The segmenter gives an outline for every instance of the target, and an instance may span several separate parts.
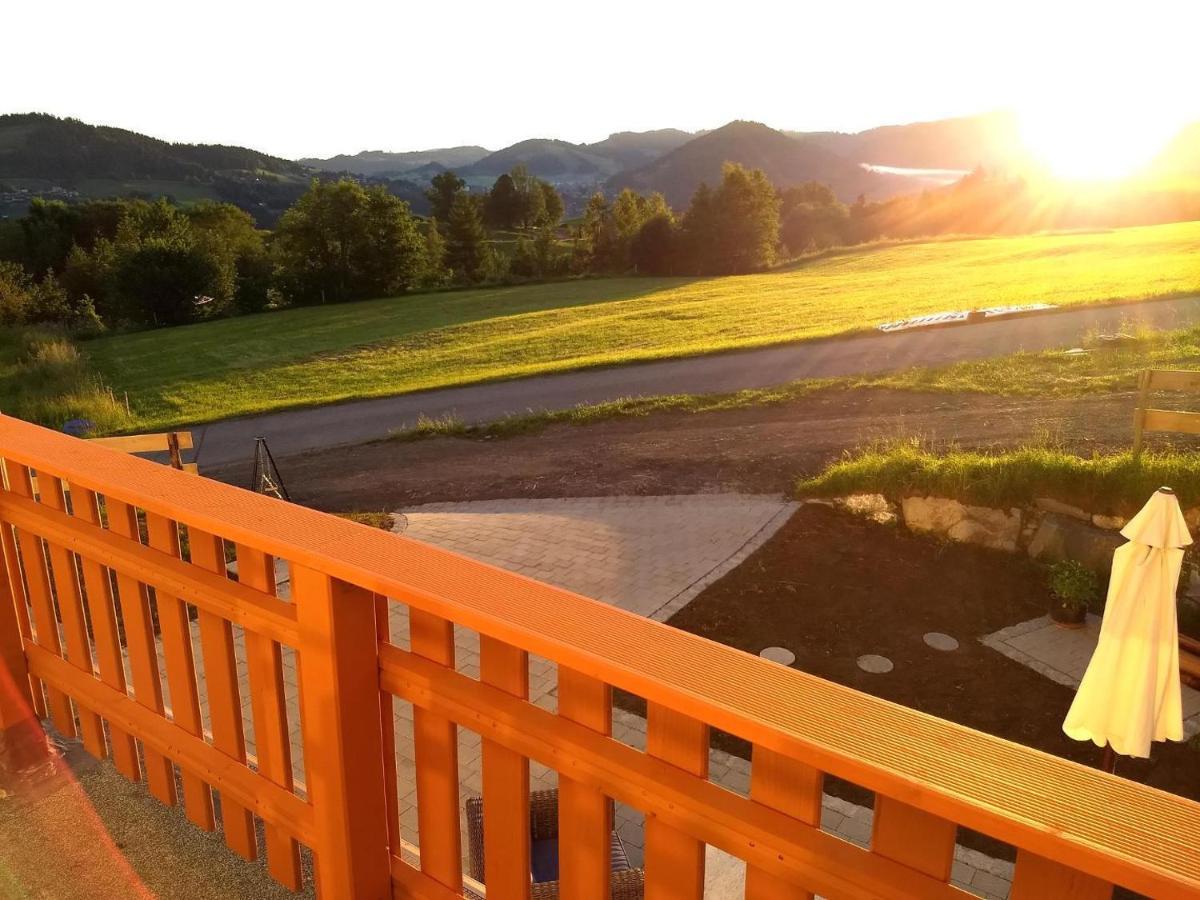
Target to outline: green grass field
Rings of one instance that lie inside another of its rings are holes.
[[[948,309],[1047,301],[1065,305],[1167,296],[1200,290],[1200,222],[1098,233],[936,241],[861,248],[818,257],[779,271],[759,275],[705,279],[622,278],[414,295],[335,306],[299,309],[157,331],[113,336],[88,342],[84,349],[106,384],[130,399],[139,430],[281,409],[576,368],[809,339],[871,328],[882,321]]]

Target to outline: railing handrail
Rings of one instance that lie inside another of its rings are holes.
[[[880,793],[1100,877],[1150,893],[1196,890],[1200,883],[1200,804],[951,723],[755,657],[578,595],[419,542],[167,468],[0,415],[0,456],[284,559],[451,620],[677,710]]]

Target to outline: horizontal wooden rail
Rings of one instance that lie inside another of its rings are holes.
[[[966,897],[964,892],[821,831],[816,827],[733,793],[717,785],[508,694],[390,645],[380,648],[381,681],[385,689],[423,709],[449,719],[567,776],[768,871],[831,897]]]
[[[1150,408],[1142,411],[1144,416],[1143,427],[1145,431],[1160,432],[1173,432],[1193,434],[1200,433],[1200,413],[1194,412],[1165,410]]]
[[[1007,841],[1039,857],[1157,897],[1194,896],[1200,889],[1200,805],[950,723],[754,657],[547,585],[407,539],[185,474],[0,416],[0,455],[86,488],[410,605],[412,609],[474,630],[601,683],[630,691],[677,713],[752,741],[756,746],[858,784],[912,808]],[[726,792],[700,794],[718,812],[749,820],[714,824],[682,817],[700,815],[683,801],[671,825],[721,846],[740,846],[751,823],[791,824],[797,820],[747,801],[726,808]],[[520,734],[500,735],[501,716],[464,699],[462,708],[449,709],[451,690],[462,686],[446,667],[426,662],[446,674],[422,706],[445,718],[472,717],[468,725],[536,759],[541,751]],[[551,762],[568,777],[598,785],[618,798],[636,799],[611,771],[585,772],[577,755],[589,749],[584,739],[613,744],[597,732],[575,725],[565,751]],[[619,760],[624,779],[637,772],[672,783],[657,767],[674,766],[639,755]],[[523,701],[472,680],[470,690],[495,711]],[[876,853],[845,860],[849,866],[899,866]],[[788,834],[789,852],[802,852],[811,829]],[[746,856],[766,872],[779,872],[778,866],[754,851]],[[392,652],[385,647],[386,678],[399,676]],[[825,844],[814,831],[811,840],[824,853]]]
[[[291,793],[269,783],[243,764],[232,759],[200,738],[192,735],[95,678],[82,674],[63,659],[37,645],[29,645],[26,649],[31,671],[44,681],[69,694],[87,709],[100,713],[162,755],[172,760],[187,772],[216,785],[235,800],[299,839],[309,839],[313,828],[313,810],[308,804]]]
[[[22,529],[123,574],[135,576],[137,580],[271,639],[294,646],[298,640],[296,612],[292,605],[218,574],[188,563],[161,551],[147,547],[30,500],[0,491],[0,518]]]
[[[1148,389],[1156,391],[1195,391],[1200,392],[1200,371],[1178,370],[1148,370]]]
[[[89,439],[93,444],[126,453],[167,452],[170,448],[171,435],[175,435],[178,441],[178,449],[183,450],[193,449],[193,438],[191,432],[181,432],[146,434],[98,438]]]

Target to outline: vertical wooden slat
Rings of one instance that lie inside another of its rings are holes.
[[[199,609],[198,622],[208,707],[214,746],[238,762],[246,763],[246,755],[235,646],[231,622],[207,610]],[[257,845],[252,812],[222,794],[221,801],[221,824],[227,846],[244,859],[251,860],[257,857]],[[224,576],[226,572],[223,541],[218,537],[189,527],[188,533],[191,561],[199,567]]]
[[[33,641],[23,574],[12,527],[0,518],[0,582],[0,601],[5,597],[12,602],[4,607],[6,612],[11,608],[11,619],[6,630],[5,656],[11,666],[27,669],[22,648],[23,642]],[[14,698],[21,697],[31,704],[32,711],[39,719],[45,715],[43,690],[40,680],[29,674],[24,682],[14,685]],[[0,465],[0,491],[8,490],[8,479],[4,466]]]
[[[489,739],[482,741],[485,884],[494,895],[515,900],[526,900],[530,892],[530,866],[529,763],[525,757]],[[485,635],[480,635],[480,681],[522,699],[527,699],[529,691],[528,652]]]
[[[26,584],[36,632],[36,644],[61,657],[62,650],[49,579],[47,560],[41,540],[35,536],[14,528],[13,533],[19,548],[19,555],[23,558]],[[74,716],[69,698],[63,691],[47,685],[48,709],[53,726],[66,737],[76,737]],[[28,468],[6,460],[5,465],[10,489],[14,494],[29,499],[33,498],[32,482]]]
[[[156,591],[156,602],[174,724],[193,736],[204,737],[188,611],[184,601],[160,591]],[[212,794],[208,785],[195,773],[184,771],[182,777],[185,810],[190,821],[204,830],[211,831],[214,827]],[[148,546],[176,558],[180,557],[179,532],[175,522],[155,513],[147,513]]]
[[[1112,895],[1113,887],[1110,883],[1019,848],[1010,900],[1042,900],[1047,897],[1056,900],[1108,900]]]
[[[458,808],[459,798],[457,728],[453,722],[419,708],[414,708],[413,728],[421,871],[453,891],[462,892],[461,842]],[[452,622],[410,607],[410,644],[413,653],[450,668],[454,667],[454,638]]]
[[[294,788],[281,649],[277,642],[251,631],[245,631],[246,657],[250,688],[255,751],[259,772],[270,781],[290,791]],[[293,890],[299,890],[302,881],[298,843],[286,833],[268,821],[264,828],[268,870],[274,879]],[[236,549],[239,580],[248,586],[273,595],[276,591],[274,558],[254,548],[239,544]]]
[[[292,588],[300,632],[299,656],[304,660],[300,686],[302,716],[307,732],[321,737],[305,748],[309,798],[316,815],[317,890],[322,897],[381,898],[391,895],[390,857],[381,719],[375,603],[372,593],[302,566],[292,566]]]
[[[918,809],[886,796],[877,794],[875,800],[871,846],[872,852],[894,860],[944,882],[949,881],[954,855],[957,831],[956,823]]]
[[[147,589],[136,579],[128,574],[117,572],[118,597],[124,629],[134,696],[137,702],[160,715],[164,715],[164,704]],[[152,794],[166,805],[175,805],[177,798],[174,770],[170,760],[143,744],[144,763],[147,783]],[[140,542],[136,510],[126,503],[105,497],[110,532],[135,542]]]
[[[817,769],[763,747],[757,745],[753,748],[750,793],[751,800],[784,813],[811,827],[820,827],[823,787],[823,774]],[[748,866],[746,875],[745,900],[814,900],[812,892],[760,869]]]
[[[9,562],[9,555],[6,551],[0,558],[0,770],[19,771],[40,762],[46,756],[46,742],[34,711],[33,686],[29,674],[24,648],[27,627],[21,621],[25,603],[20,570]],[[7,531],[7,526],[0,521],[0,529]]]
[[[649,815],[645,821],[646,900],[701,900],[704,890],[705,844]],[[709,764],[709,728],[707,724],[654,702],[649,702],[647,714],[647,739],[646,752],[702,779],[707,779]]]
[[[94,677],[93,661],[75,559],[66,549],[52,544],[48,544],[51,565],[68,662],[90,677]],[[102,722],[98,714],[80,706],[78,713],[79,723],[85,748],[93,757],[102,758],[108,755]],[[67,506],[61,479],[44,474],[40,479],[41,502],[51,509],[65,513]]]
[[[385,793],[387,808],[389,846],[397,857],[401,855],[401,836],[399,822],[398,786],[397,782],[394,701],[392,693],[380,689],[380,705],[381,729],[385,774]],[[390,643],[389,600],[383,595],[374,595],[377,640],[381,643]]]
[[[110,577],[102,565],[94,560],[82,559],[81,563],[92,626],[97,663],[102,682],[123,694],[127,693],[127,687]],[[130,781],[139,781],[141,776],[135,741],[132,736],[109,723],[109,735],[115,767]],[[72,490],[72,513],[81,520],[98,528],[102,526],[96,493],[73,485]]]
[[[609,895],[610,888],[612,805],[603,793],[571,778],[569,771],[560,771],[559,831],[560,881],[563,896],[587,900],[605,900]],[[560,665],[558,679],[558,704],[560,716],[604,735],[611,735],[611,687],[603,682]]]

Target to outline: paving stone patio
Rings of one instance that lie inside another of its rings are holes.
[[[1098,641],[1102,617],[1089,614],[1083,628],[1073,629],[1059,627],[1047,615],[1001,629],[981,638],[982,643],[1031,668],[1050,679],[1071,688],[1078,688]],[[1182,692],[1185,738],[1200,733],[1200,692],[1184,685]]]
[[[410,509],[397,516],[398,532],[664,622],[707,586],[740,563],[782,525],[798,505],[773,496],[727,494],[656,497],[614,497],[536,500],[502,500],[426,505]]]

